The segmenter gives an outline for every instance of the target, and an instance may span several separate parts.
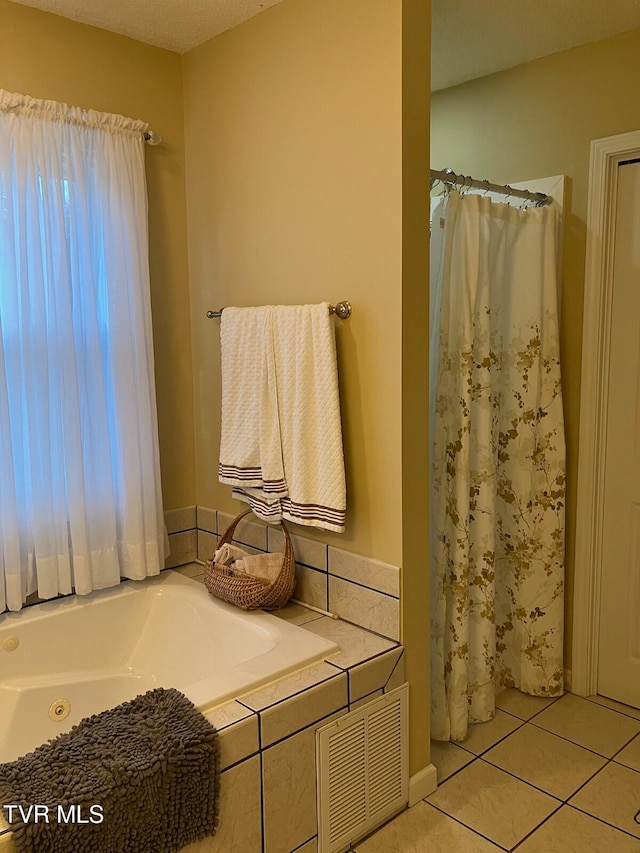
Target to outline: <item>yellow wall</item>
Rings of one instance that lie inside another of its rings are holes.
[[[343,534],[317,534],[324,541],[398,565],[401,561],[401,379],[402,184],[401,179],[401,0],[286,0],[183,56],[186,134],[188,222],[195,389],[197,481],[197,502],[236,513],[241,505],[230,497],[231,488],[218,483],[220,372],[219,321],[205,319],[206,309],[224,306],[351,300],[353,317],[336,325],[348,490],[347,531]],[[311,528],[303,528],[304,535],[315,536]]]
[[[575,543],[575,509],[580,393],[583,297],[589,160],[591,140],[640,128],[640,108],[633,96],[633,87],[640,74],[640,30],[551,56],[432,95],[432,140],[431,163],[435,168],[451,167],[457,171],[498,182],[520,181],[559,174],[568,176],[564,246],[561,347],[568,455],[567,520],[566,666],[570,667],[571,621]]]
[[[0,51],[0,86],[6,90],[142,119],[165,138],[162,147],[146,149],[149,207],[150,257],[157,391],[164,502],[165,510],[195,503],[192,379],[185,212],[183,119],[180,57],[174,53],[34,9],[0,0],[0,29],[3,47]]]
[[[411,772],[428,764],[428,697],[427,462],[427,222],[429,0],[286,0],[253,19],[186,54],[184,64],[188,227],[194,363],[198,503],[237,512],[240,506],[218,482],[220,371],[219,323],[205,318],[206,309],[223,306],[351,300],[353,317],[336,325],[348,492],[347,527],[343,536],[301,527],[301,533],[403,567],[403,634],[411,683]]]

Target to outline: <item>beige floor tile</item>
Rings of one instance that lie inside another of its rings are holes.
[[[496,846],[423,801],[412,808],[407,810],[366,840],[356,845],[357,853],[491,853],[500,849]]]
[[[640,720],[640,709],[618,702],[603,696],[596,695],[588,697],[589,701],[591,701],[634,718],[635,719]]]
[[[635,839],[569,806],[563,806],[557,813],[553,815],[517,849],[517,853],[638,853],[639,845]]]
[[[467,738],[459,744],[465,749],[477,755],[481,754],[520,726],[522,721],[497,709],[495,716],[492,720],[482,723],[469,724]]]
[[[536,716],[532,724],[558,735],[607,757],[611,757],[635,735],[640,731],[640,722],[630,718],[583,698],[567,694]]]
[[[496,707],[513,715],[523,720],[528,720],[557,700],[554,698],[547,698],[532,696],[514,688],[507,688],[496,697]]]
[[[570,804],[635,836],[640,839],[640,825],[634,821],[634,816],[640,809],[640,773],[611,762],[571,799]]]
[[[634,740],[619,753],[615,756],[614,760],[618,763],[625,765],[637,771],[640,771],[640,734]]]
[[[437,768],[437,780],[439,785],[454,773],[475,759],[475,755],[468,752],[456,744],[451,742],[431,741],[431,763]]]
[[[559,806],[559,801],[539,791],[482,760],[476,760],[445,782],[427,801],[472,829],[505,848],[510,849],[535,828]]]
[[[587,750],[530,724],[526,724],[484,755],[485,760],[556,797],[563,800],[568,799],[577,789],[606,764],[606,759]]]

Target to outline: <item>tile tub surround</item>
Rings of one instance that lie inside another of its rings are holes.
[[[255,849],[264,853],[288,853],[317,850],[315,730],[328,722],[404,683],[404,665],[403,650],[397,643],[340,620],[336,621],[296,604],[290,604],[274,614],[337,643],[341,648],[322,662],[301,670],[209,711],[205,715],[219,730],[222,766],[225,770],[243,765],[257,755],[261,758],[261,803],[264,846]],[[197,579],[198,564],[181,569]],[[253,853],[253,847],[239,848],[244,852]]]
[[[339,615],[342,619],[396,641],[400,639],[400,571],[398,567],[352,553],[303,536],[290,531],[296,562],[297,583],[295,598],[307,604]],[[198,505],[195,509],[197,529],[196,544],[186,538],[176,543],[178,561],[192,552],[200,560],[209,559],[217,545],[217,540],[235,518],[230,514]],[[235,531],[234,542],[253,553],[283,551],[283,535],[279,527],[272,527],[254,518],[247,517],[240,522]],[[178,535],[184,537],[187,531],[181,531]],[[171,563],[175,567],[183,563]]]
[[[207,711],[205,715],[219,731],[221,756],[220,825],[217,835],[185,848],[188,853],[224,853],[237,850],[243,853],[294,853],[317,850],[315,729],[405,682],[403,649],[395,642],[348,623],[322,616],[299,605],[290,604],[274,614],[320,635],[333,639],[341,648],[327,659]],[[178,572],[203,582],[203,566],[195,563],[179,568]],[[9,831],[3,836],[0,821],[0,852],[14,853]]]
[[[165,562],[165,568],[175,568],[190,563],[197,558],[198,549],[197,512],[196,505],[165,511],[164,516],[169,541],[170,553]]]

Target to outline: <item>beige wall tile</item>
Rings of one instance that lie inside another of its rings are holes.
[[[215,836],[187,846],[183,849],[185,853],[230,853],[235,850],[244,853],[261,853],[262,848],[261,831],[261,796],[260,759],[256,756],[226,771],[221,774],[220,795],[219,826]]]
[[[198,559],[205,561],[210,560],[217,549],[218,537],[216,535],[204,530],[198,529],[197,534],[197,539]]]
[[[383,562],[355,554],[329,545],[328,554],[328,567],[329,573],[340,577],[395,596],[399,597],[399,568]]]
[[[265,524],[255,520],[250,520],[252,516],[248,516],[237,524],[234,534],[234,541],[262,551],[267,551],[267,529]],[[218,511],[217,516],[218,534],[221,536],[232,522],[236,516],[231,515]]]
[[[347,691],[347,677],[345,673],[341,674],[301,693],[264,710],[260,714],[263,748],[342,709],[346,709],[348,704]]]
[[[197,553],[197,531],[194,529],[188,531],[171,534],[169,536],[170,554],[165,563],[165,568],[170,568],[192,562],[196,559]]]
[[[164,516],[165,524],[167,528],[167,532],[170,534],[191,529],[196,527],[196,506],[184,507],[165,511]]]
[[[300,601],[322,609],[327,611],[327,577],[325,573],[296,564],[296,575],[297,581],[294,593],[294,597]]]
[[[607,765],[570,800],[570,804],[627,832],[640,840],[640,825],[633,820],[640,807],[640,773],[612,762]]]
[[[399,600],[351,583],[329,575],[329,610],[356,624],[395,640],[399,639]]]
[[[265,853],[282,853],[294,850],[317,833],[315,755],[315,728],[313,726],[263,751],[264,830]]]
[[[296,849],[295,853],[317,853],[318,847],[317,837],[312,839],[308,842],[302,846]]]
[[[534,718],[533,724],[607,757],[611,757],[635,735],[640,732],[640,722],[597,704],[568,693]]]
[[[258,752],[260,747],[259,740],[259,726],[258,715],[237,702],[228,702],[205,713],[206,718],[215,726],[219,734],[221,769],[225,769]]]
[[[325,662],[322,662],[297,671],[278,680],[251,692],[241,698],[242,704],[253,710],[262,710],[284,700],[294,697],[304,691],[330,679],[342,674],[342,670]]]
[[[221,770],[223,770],[258,752],[260,748],[258,729],[258,720],[257,715],[253,715],[223,729],[219,733]]]
[[[504,848],[510,849],[535,828],[560,805],[559,801],[538,791],[525,783],[482,761],[477,759],[450,778],[431,795],[427,801]]]
[[[484,760],[510,773],[559,799],[566,800],[583,784],[605,765],[606,759],[559,737],[532,725],[524,725],[496,746],[484,754]]]
[[[353,711],[366,705],[384,694],[383,690],[377,690],[368,695],[354,701],[350,703],[349,707],[349,711]]]
[[[434,853],[492,853],[501,849],[423,801],[410,808],[366,840],[355,845],[354,850],[358,853]]]
[[[197,527],[202,530],[212,533],[218,533],[216,511],[205,506],[197,505]]]
[[[381,655],[371,660],[349,669],[349,698],[351,703],[375,691],[385,687],[401,654],[402,650],[398,648]]]
[[[384,688],[384,692],[387,693],[395,689],[405,683],[405,660],[404,651],[403,649],[401,655],[388,681]]]
[[[296,562],[324,571],[327,569],[327,547],[324,543],[295,534],[289,533],[294,551]],[[284,551],[283,533],[279,527],[268,527],[268,551],[273,552]]]
[[[592,853],[605,853],[637,853],[639,846],[633,838],[569,806],[564,806],[553,815],[518,848],[518,853]]]

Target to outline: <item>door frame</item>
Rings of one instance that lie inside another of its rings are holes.
[[[589,179],[581,382],[581,394],[578,469],[571,682],[571,691],[583,696],[596,695],[598,684],[598,654],[600,623],[599,607],[602,578],[602,564],[606,428],[614,257],[616,230],[617,178],[619,162],[640,157],[640,131],[592,140]]]

